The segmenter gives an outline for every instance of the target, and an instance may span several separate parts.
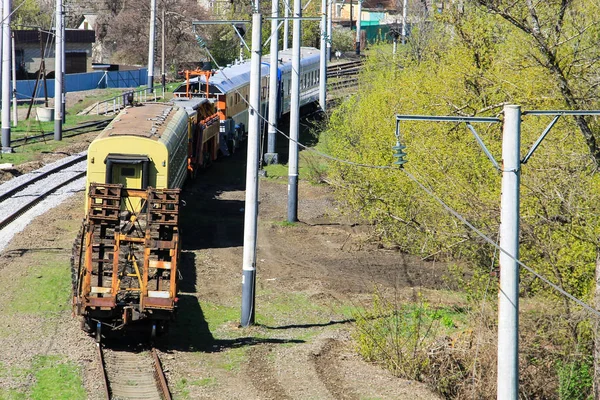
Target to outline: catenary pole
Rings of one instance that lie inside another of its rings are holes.
[[[12,111],[13,109],[12,116],[12,126],[15,127],[18,125],[18,108],[16,84],[16,69],[15,46],[15,41],[14,32],[11,32],[11,42],[12,76],[12,98],[13,106]]]
[[[161,52],[161,83],[163,92],[163,96],[164,95],[166,83],[165,60],[165,23],[166,11],[163,5],[162,13],[161,36],[161,45],[162,43]]]
[[[256,0],[254,4],[254,12],[252,18],[252,39],[251,72],[249,101],[250,103],[249,116],[246,185],[244,233],[242,292],[241,326],[253,325],[255,320],[255,298],[256,264],[257,225],[258,209],[258,174],[260,151],[260,132],[261,120],[259,115],[261,98],[260,97],[261,71],[261,34],[262,26],[260,10],[260,0]]]
[[[520,173],[520,132],[521,110],[519,105],[506,105],[504,109],[504,116],[502,154],[503,161],[502,170],[502,179],[500,235],[500,246],[504,251],[500,253],[499,261],[500,269],[500,282],[498,320],[498,360],[497,399],[502,400],[518,400],[518,384],[519,380],[518,365],[518,323],[519,297],[519,266],[516,261],[519,257],[518,239],[519,235],[519,195]]]
[[[284,23],[283,44],[283,51],[288,50],[289,38],[289,16],[290,8],[289,1],[291,0],[283,0],[284,10],[284,17],[285,15]]]
[[[10,109],[10,72],[11,62],[10,58],[11,50],[11,29],[10,25],[11,19],[11,0],[3,0],[2,44],[2,72],[1,76],[2,80],[2,119],[2,152],[11,152],[11,144]]]
[[[404,0],[403,2],[402,21],[402,39],[401,43],[404,44],[405,44],[406,38],[406,29],[407,9],[407,0]]]
[[[361,38],[361,24],[362,16],[361,18],[362,10],[362,0],[358,0],[358,6],[356,22],[356,54],[360,56]]]
[[[328,10],[327,17],[327,60],[331,62],[332,52],[332,24],[333,8],[334,0],[329,0]]]
[[[326,110],[326,99],[327,55],[327,44],[328,40],[327,35],[327,0],[322,0],[321,8],[322,8],[321,24],[320,28],[321,30],[320,57],[319,100],[320,105],[323,112],[327,111]]]
[[[278,0],[272,0],[272,6],[271,15],[272,13],[271,28],[270,55],[269,100],[268,133],[267,152],[264,157],[266,164],[274,164],[278,163],[278,156],[276,152],[277,126],[277,116],[278,82],[279,81],[278,74],[278,19],[279,15]]]
[[[0,25],[0,78],[1,80],[2,72],[2,60],[1,62],[3,43],[3,28],[1,22]],[[0,16],[4,17],[3,13],[4,7],[4,1],[0,0]]]
[[[63,84],[62,67],[63,59],[62,55],[64,50],[64,39],[62,26],[63,0],[56,0],[56,12],[55,19],[56,23],[55,32],[55,70],[54,111],[54,139],[58,141],[62,140],[62,116],[63,112],[62,107],[62,94]]]
[[[148,80],[147,85],[151,94],[153,92],[154,70],[154,52],[155,40],[156,12],[156,0],[151,0],[151,9],[149,35],[148,60]]]
[[[65,18],[66,12],[65,13],[64,1],[63,4],[63,9],[61,13],[61,24],[63,43],[62,48],[61,81],[62,86],[61,91],[61,101],[62,119],[62,123],[65,124],[66,120],[66,41],[67,43],[65,30],[66,30]]]
[[[301,53],[300,49],[301,39],[301,21],[302,13],[301,0],[294,0],[293,21],[293,34],[291,84],[291,97],[289,138],[288,185],[288,222],[296,222],[298,219],[297,207],[298,201],[298,147],[299,132],[300,98],[299,94],[300,80],[300,61]]]

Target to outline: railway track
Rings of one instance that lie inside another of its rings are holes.
[[[82,134],[102,130],[111,122],[110,118],[105,120],[88,122],[68,129],[63,129],[63,138],[75,136]],[[29,136],[11,140],[11,147],[16,148],[31,143],[33,143],[47,139],[53,138],[55,132],[50,132],[37,135]]]
[[[34,172],[17,177],[1,185],[0,186],[0,231],[20,216],[55,192],[59,189],[84,176],[86,171],[86,152],[67,157],[55,163],[46,166]]]
[[[327,69],[327,90],[333,92],[348,88],[354,88],[358,87],[358,81],[359,83],[358,75],[362,69],[363,65],[363,60],[355,60],[347,62],[329,65]]]
[[[139,351],[128,349],[109,349],[98,343],[97,349],[105,390],[105,398],[109,400],[113,399],[126,400],[171,400],[171,396],[160,360],[155,348]]]

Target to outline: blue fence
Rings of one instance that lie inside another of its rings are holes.
[[[99,88],[132,88],[147,84],[147,67],[142,69],[125,71],[97,72],[68,74],[65,77],[65,92],[71,92],[89,90]],[[17,96],[18,100],[29,99],[32,97],[40,98],[44,98],[44,82],[40,79],[35,96],[33,93],[36,80],[17,80]],[[47,97],[54,98],[54,79],[46,79],[46,85]]]

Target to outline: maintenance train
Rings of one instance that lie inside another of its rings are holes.
[[[181,242],[179,227],[180,193],[187,177],[193,177],[199,169],[207,166],[221,154],[228,155],[247,134],[250,63],[244,62],[214,71],[194,71],[196,76],[180,86],[171,102],[138,104],[125,107],[90,145],[88,150],[85,215],[79,234],[74,243],[72,259],[73,311],[81,320],[82,328],[100,341],[105,332],[127,330],[137,327],[153,336],[165,331],[177,308],[178,267]],[[316,101],[318,97],[319,75],[319,54],[316,48],[303,48],[301,52],[301,106]],[[289,112],[291,80],[291,51],[282,51],[278,66],[278,116]],[[262,59],[261,108],[265,116],[268,100],[268,60]]]

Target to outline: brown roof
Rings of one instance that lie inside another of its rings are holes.
[[[366,9],[374,9],[391,10],[395,10],[400,9],[398,0],[364,0],[362,7]]]

